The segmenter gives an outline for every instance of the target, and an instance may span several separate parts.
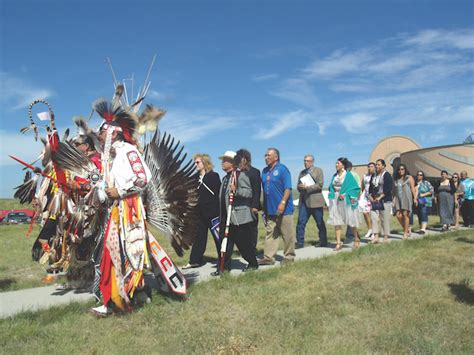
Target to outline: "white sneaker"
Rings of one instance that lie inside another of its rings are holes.
[[[113,313],[107,306],[103,305],[100,305],[102,306],[92,308],[92,311],[97,315],[101,316],[105,316],[109,315]]]
[[[364,237],[365,238],[370,238],[372,235],[372,229],[369,229]]]

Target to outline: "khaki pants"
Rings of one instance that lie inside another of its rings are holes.
[[[284,258],[290,260],[294,260],[295,256],[295,230],[293,220],[293,215],[286,215],[282,216],[271,216],[267,218],[267,222],[265,227],[266,233],[264,249],[264,258],[273,261],[278,250],[279,238],[281,236],[284,242]]]
[[[390,233],[390,228],[392,213],[392,202],[384,202],[384,210],[372,211],[370,213],[371,218],[372,222],[372,232],[375,234],[380,234],[387,237]],[[380,221],[380,227],[378,226]]]

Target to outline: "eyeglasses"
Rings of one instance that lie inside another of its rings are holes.
[[[453,179],[458,179],[458,176],[453,176]]]
[[[195,163],[196,165],[201,164],[203,163],[200,161],[195,161]]]
[[[419,173],[418,172],[417,176],[425,176],[423,174]]]
[[[304,162],[312,162],[312,160],[304,160]]]

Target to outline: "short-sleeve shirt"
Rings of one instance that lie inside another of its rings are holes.
[[[461,182],[462,186],[463,184],[464,194],[464,200],[474,200],[474,179],[466,179]]]
[[[278,207],[282,200],[286,189],[292,189],[291,175],[287,167],[280,163],[278,163],[271,169],[268,167],[264,168],[262,172],[262,189],[264,194],[264,198],[267,216],[273,216],[277,215]],[[286,204],[285,207],[284,215],[289,215],[294,212],[294,208],[291,190],[290,195]]]

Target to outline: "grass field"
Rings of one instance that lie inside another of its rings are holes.
[[[31,261],[31,248],[36,238],[39,233],[40,227],[36,224],[30,237],[25,237],[26,233],[28,229],[28,225],[0,225],[0,273],[0,292],[8,291],[26,288],[43,286],[41,280],[45,275],[44,269],[39,263]],[[159,241],[177,264],[181,266],[188,262],[189,255],[189,251],[185,253],[185,257],[178,257],[175,253],[167,239],[154,232]],[[318,231],[314,221],[310,220],[306,228],[305,245],[314,245],[318,240]],[[8,199],[0,199],[0,209],[29,208],[19,204],[17,201]],[[216,259],[217,254],[211,237],[209,235],[208,247],[205,255],[207,260],[211,261]],[[260,221],[259,227],[259,238],[257,248],[263,252],[263,248],[265,233],[262,221]],[[331,226],[327,225],[328,237],[329,241],[334,241],[334,230]],[[395,218],[392,219],[392,231],[396,232],[402,230]],[[439,218],[435,216],[430,216],[430,224],[436,224]],[[367,229],[364,223],[361,224],[361,235],[365,234]],[[296,227],[297,215],[296,210],[294,216]],[[284,248],[282,242],[280,248]]]
[[[345,253],[322,259],[302,261],[282,268],[246,274],[239,277],[226,277],[191,286],[188,300],[184,302],[155,294],[151,304],[128,315],[99,319],[87,312],[91,304],[77,304],[34,313],[26,313],[13,318],[0,321],[0,347],[3,353],[130,353],[138,351],[145,353],[396,353],[474,353],[473,323],[474,315],[474,293],[472,285],[474,278],[474,233],[470,231],[458,231],[422,239],[377,246],[369,246],[352,253]]]

